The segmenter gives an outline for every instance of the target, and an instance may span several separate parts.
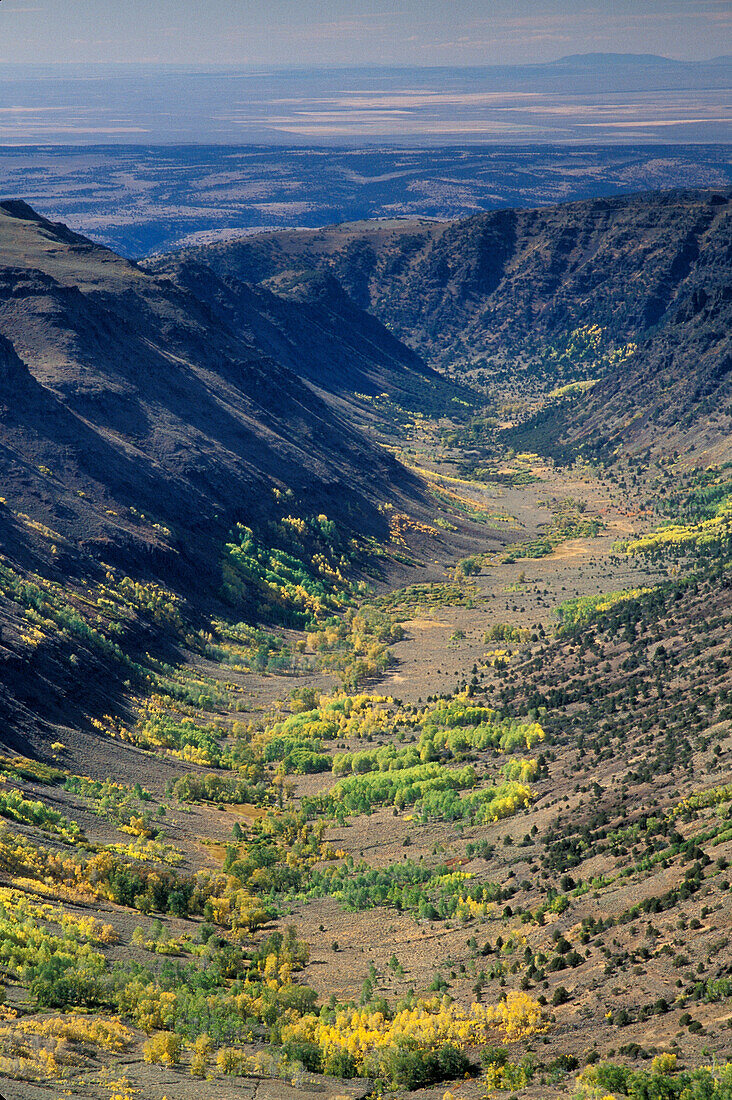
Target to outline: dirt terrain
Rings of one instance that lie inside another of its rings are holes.
[[[6,409],[8,487],[0,508],[0,785],[0,1089],[9,1099],[180,1100],[218,1096],[273,1100],[378,1096],[571,1098],[612,1095],[602,1076],[650,1074],[672,1100],[712,1096],[732,1052],[730,901],[732,762],[732,607],[729,467],[695,441],[596,458],[511,447],[515,425],[541,426],[511,388],[471,395],[433,371],[321,276],[274,288],[219,283],[194,268],[154,276],[7,205],[11,235],[40,237],[47,271],[28,267],[22,289],[0,301],[0,321],[26,341],[21,358],[5,339],[0,365],[25,402]],[[151,368],[135,392],[147,402],[135,457],[163,511],[142,512],[124,470],[84,482],[52,418],[28,426],[37,390],[127,454],[112,390],[139,353],[141,363],[177,360],[162,382]],[[195,407],[206,373],[210,395],[239,394],[283,477],[257,499],[261,470],[231,481],[239,432]],[[357,375],[370,393],[307,380],[321,351],[342,338],[340,353],[369,338]],[[98,358],[77,335],[102,316],[100,293],[115,303],[130,359]],[[204,369],[188,344],[225,331],[230,357]],[[197,518],[189,489],[202,496],[212,478],[220,495]],[[155,344],[137,323],[135,301],[155,314]],[[243,391],[236,349],[246,348],[257,366]],[[162,399],[178,418],[161,437],[153,425]],[[85,256],[97,285],[67,286]],[[304,332],[311,342],[298,379],[291,356]],[[249,335],[233,319],[245,299],[251,303]],[[301,401],[318,448],[298,431]],[[379,387],[409,376],[397,402]],[[719,229],[721,206],[704,201],[705,218]],[[720,387],[729,372],[714,334]],[[691,427],[702,417],[706,392],[691,407]],[[198,460],[184,442],[187,429],[196,435]],[[329,457],[327,423],[340,445]],[[176,500],[188,499],[175,533]],[[688,322],[698,336],[702,304]],[[412,401],[423,383],[430,402]]]
[[[368,976],[379,993],[392,1002],[412,989],[423,990],[440,974],[459,1003],[471,1003],[476,976],[495,956],[482,954],[483,944],[512,929],[534,950],[539,951],[560,931],[574,941],[583,920],[621,919],[606,940],[614,956],[627,959],[653,928],[654,960],[640,968],[622,961],[609,988],[605,950],[594,944],[570,978],[562,970],[537,984],[549,1003],[557,986],[570,984],[570,1001],[552,1009],[552,1024],[543,1035],[510,1051],[516,1060],[530,1049],[544,1065],[562,1056],[581,1057],[594,1050],[603,1058],[618,1050],[618,1031],[612,1016],[624,1005],[674,998],[677,971],[659,945],[680,943],[678,929],[693,920],[700,926],[692,940],[684,937],[685,969],[702,971],[731,961],[724,932],[728,909],[714,882],[669,918],[623,923],[622,914],[648,897],[658,896],[679,881],[674,866],[651,875],[622,877],[575,900],[567,912],[539,926],[516,924],[499,912],[481,921],[432,921],[380,907],[348,912],[334,898],[292,903],[283,917],[310,946],[310,960],[300,977],[325,1000],[357,1001]],[[413,607],[399,614],[406,634],[395,648],[395,665],[368,690],[416,704],[435,694],[451,694],[473,679],[476,695],[497,700],[503,673],[490,659],[499,646],[484,639],[497,621],[550,638],[557,627],[556,606],[566,599],[657,584],[667,572],[611,552],[616,539],[649,529],[649,517],[614,486],[586,470],[573,475],[537,465],[538,481],[521,489],[499,490],[501,507],[514,517],[523,540],[534,537],[552,521],[545,501],[560,497],[584,501],[585,513],[602,517],[598,536],[568,539],[547,556],[504,562],[506,547],[487,526],[482,541],[472,530],[472,549],[485,555],[480,571],[462,579],[463,604]],[[521,904],[529,910],[540,905],[547,885],[558,884],[559,870],[537,877],[542,839],[562,822],[589,813],[599,788],[612,806],[623,780],[624,758],[606,759],[576,779],[576,754],[567,717],[554,719],[547,773],[533,784],[532,805],[510,820],[486,826],[421,822],[411,813],[383,808],[327,828],[326,838],[334,847],[375,868],[387,868],[405,859],[452,865],[482,881],[521,885]],[[247,808],[199,803],[166,814],[163,835],[183,856],[182,869],[217,868],[234,825],[257,819]],[[264,722],[285,711],[292,688],[333,689],[338,683],[325,673],[264,676],[237,672],[207,661],[192,670],[236,686],[240,702],[235,712],[220,715],[222,720]],[[694,1013],[702,1028],[697,1037],[675,1024],[673,1013],[624,1025],[622,1043],[665,1050],[669,1042],[686,1058],[698,1058],[702,1047],[722,1059],[730,1048],[724,1029],[729,1014],[714,1003]],[[87,753],[84,772],[101,777],[113,770],[128,783],[139,782],[161,797],[166,783],[182,772],[173,759],[101,739],[98,758]],[[157,1069],[132,1056],[114,1065],[146,1097],[190,1097],[191,1082],[178,1071]],[[420,538],[411,550],[422,554],[425,565],[407,572],[408,579],[437,586],[455,576],[456,561],[442,540],[432,559],[436,540]],[[93,909],[114,927],[120,940],[109,959],[145,961],[145,953],[132,945],[132,932],[146,921],[118,906],[104,904]],[[196,1096],[233,1095],[286,1098],[302,1095],[302,1088],[271,1081],[238,1083],[230,1094],[222,1078],[195,1084]],[[76,819],[97,843],[110,843],[116,832],[83,809],[83,801],[55,791],[53,803]],[[334,788],[334,776],[291,776],[288,781],[294,799]],[[314,1078],[308,1089],[329,1096],[362,1096],[364,1087]],[[52,1088],[6,1081],[7,1095],[31,1098],[58,1095]],[[564,1084],[533,1081],[519,1095],[548,1098],[566,1095]],[[614,861],[598,855],[582,866],[582,877],[608,876]],[[670,776],[635,797],[665,801],[678,778]],[[197,935],[197,922],[167,919],[170,936]],[[485,1089],[478,1078],[453,1089],[453,1095],[478,1098]],[[68,742],[62,760],[73,769],[78,766],[69,729],[58,732]],[[470,499],[495,506],[497,490],[473,488]],[[465,855],[470,844],[489,846],[487,857]],[[476,764],[489,775],[495,766],[490,754]],[[508,970],[499,984],[510,986],[519,979]],[[443,1086],[417,1095],[442,1097]],[[86,1095],[108,1096],[88,1083]],[[732,854],[729,840],[714,855]],[[389,744],[389,732],[377,736],[376,744]],[[358,739],[337,746],[358,750]],[[397,957],[398,973],[389,965]]]

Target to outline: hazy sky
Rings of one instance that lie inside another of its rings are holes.
[[[731,52],[732,8],[728,0],[1,0],[0,5],[0,62],[136,62],[244,65],[349,65],[353,64],[464,65],[543,61],[578,52],[608,51],[663,54],[674,58],[703,59]]]

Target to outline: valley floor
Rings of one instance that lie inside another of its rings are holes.
[[[681,583],[689,568],[666,556],[628,552],[617,544],[659,527],[642,493],[590,468],[557,469],[530,455],[507,460],[506,471],[525,475],[482,484],[462,478],[449,451],[415,435],[405,462],[420,470],[436,501],[433,523],[407,516],[397,523],[375,596],[362,597],[403,629],[384,673],[348,690],[346,710],[327,709],[344,691],[317,639],[294,630],[283,632],[297,668],[258,671],[248,662],[190,650],[172,678],[209,694],[208,710],[189,698],[176,717],[215,726],[224,747],[245,742],[264,748],[263,782],[284,804],[225,794],[233,773],[214,766],[206,752],[125,735],[151,708],[142,698],[94,731],[57,726],[56,768],[121,786],[106,794],[19,771],[6,756],[0,798],[13,789],[62,816],[40,823],[3,811],[17,837],[49,846],[61,859],[83,850],[64,840],[64,822],[75,821],[83,834],[86,856],[123,849],[162,877],[208,875],[202,909],[147,904],[30,869],[21,859],[3,875],[2,904],[6,998],[0,1021],[0,1091],[11,1100],[40,1100],[79,1095],[107,1100],[250,1097],[254,1100],[365,1096],[372,1084],[313,1073],[294,1056],[281,1078],[229,1073],[220,1049],[240,1048],[252,1059],[263,1047],[253,1027],[250,1041],[210,1017],[211,1044],[196,1047],[193,1009],[179,1027],[187,1042],[158,1062],[150,1052],[150,1035],[170,1033],[164,1016],[124,1013],[117,1039],[63,1033],[21,1032],[25,1021],[56,1019],[53,996],[36,1008],[44,971],[32,970],[30,939],[10,950],[11,917],[54,931],[42,950],[64,954],[67,936],[104,957],[100,967],[140,968],[140,999],[153,972],[166,971],[153,996],[173,997],[177,966],[214,966],[208,943],[232,941],[248,960],[242,971],[232,960],[234,998],[264,936],[292,925],[309,951],[286,963],[297,982],[315,990],[319,1005],[352,1004],[376,1012],[447,994],[465,1012],[525,995],[539,1015],[522,1029],[496,1031],[495,1044],[467,1046],[474,1069],[416,1089],[414,1096],[434,1098],[601,1096],[592,1068],[610,1059],[649,1072],[653,1058],[668,1053],[667,1066],[710,1066],[732,1057],[730,898],[732,755],[729,697],[732,594],[728,567]],[[419,794],[414,786],[381,796],[366,784],[369,776],[399,777],[433,762],[437,775],[473,769],[461,788]],[[478,801],[493,786],[515,783],[528,793],[506,809]],[[176,782],[190,773],[222,779],[210,795],[187,799]],[[259,822],[292,810],[294,833],[255,833]],[[82,1023],[121,1013],[70,999]],[[284,954],[259,970],[281,992]],[[267,911],[247,926],[240,914],[244,893]],[[273,746],[296,740],[292,768]],[[221,876],[238,873],[241,886],[225,895]],[[417,754],[392,771],[385,762],[410,749]],[[82,931],[90,916],[110,930]],[[174,715],[170,694],[154,706]],[[391,1095],[408,1094],[407,1084],[391,1083]]]

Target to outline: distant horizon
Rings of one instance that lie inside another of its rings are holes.
[[[402,62],[392,61],[380,63],[370,61],[311,64],[295,64],[291,62],[235,62],[158,61],[154,60],[39,61],[31,60],[18,61],[0,58],[0,68],[37,69],[137,68],[168,70],[224,72],[229,71],[289,71],[301,73],[352,70],[407,70],[411,69],[473,71],[492,69],[541,68],[571,61],[596,58],[662,61],[680,65],[708,65],[732,62],[732,54],[723,53],[705,57],[680,57],[645,51],[627,51],[591,50],[563,54],[541,60],[476,62],[460,64],[456,63]]]
[[[188,0],[125,0],[74,0],[5,0],[0,6],[0,59],[25,63],[111,63],[277,67],[300,66],[304,57],[312,68],[392,64],[425,67],[541,64],[576,54],[617,52],[667,57],[671,60],[711,59],[732,52],[732,14],[727,0],[618,0],[599,6],[595,0],[449,0],[331,0],[269,0],[265,6],[260,0],[200,0],[195,5]]]

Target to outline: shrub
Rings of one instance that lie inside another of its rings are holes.
[[[282,1053],[286,1055],[289,1060],[299,1062],[309,1071],[319,1073],[322,1068],[321,1050],[316,1043],[303,1040],[292,1039],[282,1045]]]
[[[399,1048],[391,1053],[386,1062],[386,1071],[392,1084],[414,1090],[441,1081],[464,1076],[470,1068],[470,1061],[458,1048],[451,1044],[444,1044],[436,1051],[415,1050]]]
[[[172,1032],[158,1032],[143,1044],[143,1055],[145,1062],[167,1065],[180,1064],[182,1048],[182,1040],[180,1036]]]

